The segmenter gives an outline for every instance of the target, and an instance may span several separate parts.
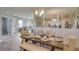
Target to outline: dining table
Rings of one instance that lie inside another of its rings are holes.
[[[50,41],[52,40],[48,41],[43,41],[42,42],[41,37],[34,37],[30,36],[32,37],[24,36],[19,36],[22,38],[27,40],[28,41],[32,41],[33,44],[40,43],[40,47],[42,44],[43,46],[46,45],[51,47],[51,51],[54,51],[55,49],[55,48],[63,50],[63,43],[62,45],[63,41]],[[56,38],[61,38],[59,37],[58,37]],[[60,43],[61,43],[61,44],[60,45]]]

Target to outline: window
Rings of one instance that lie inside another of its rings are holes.
[[[19,28],[22,28],[23,26],[23,21],[21,20],[19,20]]]

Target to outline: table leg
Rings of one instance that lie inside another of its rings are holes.
[[[39,45],[44,47],[44,44],[39,43],[41,44]]]
[[[53,45],[51,51],[54,51],[54,47]]]
[[[24,41],[27,42],[29,40],[27,39]]]
[[[31,42],[34,44],[37,42],[33,41]]]
[[[26,51],[26,49],[23,49],[23,51]]]

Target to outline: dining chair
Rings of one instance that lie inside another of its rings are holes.
[[[29,36],[29,32],[25,29],[22,29],[21,32],[21,36]],[[24,41],[28,41],[22,38],[22,44]]]
[[[77,38],[76,37],[73,37],[69,38],[69,39],[67,44],[64,44],[63,49],[65,51],[75,51],[77,40]]]

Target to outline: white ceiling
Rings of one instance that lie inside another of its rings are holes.
[[[21,17],[28,18],[32,19],[33,17],[32,8],[19,7],[0,7],[0,15],[4,15],[2,14],[7,15],[17,16]]]
[[[43,10],[45,10],[46,17],[52,17],[57,15],[58,14],[65,14],[72,13],[73,12],[73,8],[71,7],[60,7],[62,8],[58,7],[44,7],[46,8],[42,7],[43,8],[39,7],[40,8],[36,7],[0,7],[0,15],[6,14],[7,15],[18,16],[26,18],[33,19],[33,11],[36,10],[40,10],[38,9]],[[76,9],[78,9],[77,12],[79,9],[79,8]]]

